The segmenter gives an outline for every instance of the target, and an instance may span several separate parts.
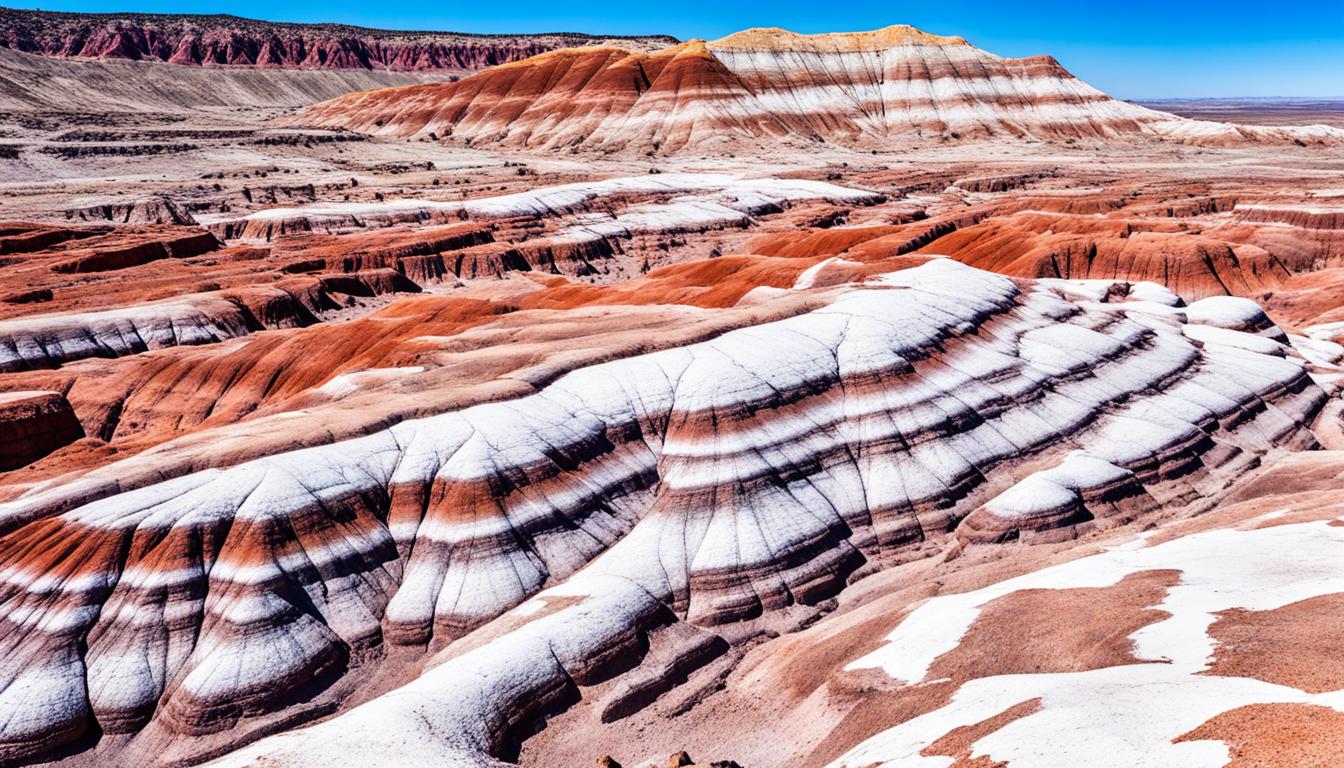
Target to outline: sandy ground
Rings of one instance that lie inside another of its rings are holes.
[[[1151,108],[1190,118],[1258,125],[1299,125],[1320,124],[1344,127],[1344,99],[1286,99],[1185,99],[1142,101],[1138,102]]]

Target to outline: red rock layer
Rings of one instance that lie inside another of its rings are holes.
[[[139,14],[70,14],[0,9],[0,46],[48,56],[162,61],[187,65],[338,69],[381,69],[406,71],[475,70],[521,59],[557,48],[583,44],[601,39],[572,33],[525,35],[477,35],[425,32],[393,32],[335,25],[305,25],[262,22],[228,16],[162,16]],[[665,45],[676,40],[664,36],[624,38],[630,46]]]
[[[1247,192],[1234,195],[1197,194],[1187,190],[1139,191],[1081,195],[1070,191],[989,198],[935,216],[907,223],[767,234],[754,239],[747,248],[754,253],[805,258],[837,257],[861,263],[912,252],[950,256],[973,266],[1020,277],[1149,281],[1163,285],[1188,300],[1214,295],[1253,296],[1274,306],[1286,301],[1296,304],[1289,319],[1296,325],[1330,321],[1324,315],[1336,306],[1325,291],[1311,290],[1329,277],[1316,273],[1344,264],[1344,246],[1330,225],[1329,209],[1296,200],[1249,204]]]
[[[1203,144],[1257,142],[1344,143],[1344,131],[1329,128],[1291,129],[1246,128],[1188,120],[1116,100],[1078,80],[1049,57],[1006,59],[976,49],[959,38],[939,38],[904,26],[869,33],[805,36],[778,30],[752,30],[709,43],[695,40],[653,53],[598,47],[554,51],[455,82],[351,94],[308,108],[294,119],[297,124],[347,128],[386,136],[451,137],[476,145],[657,153],[730,151],[739,145],[784,140],[802,146],[825,142],[851,146],[879,146],[902,137],[950,140],[996,137],[1066,140],[1143,136]]]
[[[991,218],[946,235],[926,248],[939,253],[952,254],[966,263],[1007,274],[1037,277],[1124,279],[1154,281],[1188,298],[1218,294],[1253,295],[1277,286],[1291,274],[1289,268],[1270,253],[1254,245],[1230,243],[1210,235],[1192,233],[1188,225],[1177,222],[1107,218],[1029,212]]]
[[[90,247],[70,250],[68,260],[52,265],[51,270],[60,273],[78,273],[97,272],[123,269],[165,258],[188,258],[201,255],[217,249],[221,244],[214,236],[206,232],[188,230],[163,233],[149,232],[145,238],[123,237],[116,246]]]
[[[1337,205],[1318,205],[1307,202],[1295,205],[1251,204],[1237,207],[1233,214],[1241,221],[1252,222],[1278,223],[1306,229],[1327,230],[1344,230],[1344,206]]]
[[[83,436],[83,430],[66,398],[55,392],[20,392],[0,393],[0,472],[21,467]]]

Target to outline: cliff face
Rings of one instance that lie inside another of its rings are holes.
[[[186,65],[337,69],[381,69],[405,71],[474,70],[527,58],[557,48],[614,42],[638,49],[660,48],[676,40],[666,36],[603,38],[573,33],[547,33],[532,35],[478,35],[431,32],[397,32],[327,24],[315,25],[272,23],[226,16],[68,14],[0,9],[0,46],[45,56],[160,61]]]
[[[0,394],[0,471],[6,471],[26,465],[83,436],[83,431],[68,401],[58,392],[20,391]]]

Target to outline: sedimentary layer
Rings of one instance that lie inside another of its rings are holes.
[[[548,33],[525,35],[478,35],[448,32],[406,32],[370,29],[334,24],[294,24],[259,21],[224,15],[88,14],[0,9],[0,47],[51,57],[151,61],[198,66],[327,69],[379,69],[399,71],[473,71],[559,48],[615,41],[636,49],[677,42],[668,36],[601,37],[574,33]]]
[[[519,724],[556,711],[580,689],[636,665],[649,639],[675,625],[692,668],[731,644],[733,626],[833,596],[855,572],[901,561],[954,530],[972,540],[1070,534],[1080,526],[1105,526],[1217,493],[1265,455],[1316,442],[1306,427],[1325,398],[1252,304],[1233,298],[1183,309],[1122,296],[1103,302],[1075,298],[1070,284],[1019,284],[942,259],[830,294],[826,307],[776,323],[734,331],[706,342],[575,370],[535,395],[400,424],[367,437],[195,474],[67,507],[60,487],[3,506],[12,634],[1,701],[26,715],[10,721],[3,738],[8,759],[38,755],[90,733],[138,733],[127,752],[162,761],[197,759],[273,727],[338,706],[358,680],[408,649],[446,649],[440,664],[327,725],[262,742],[234,764],[266,755],[291,765],[386,753],[391,737],[406,760],[488,765],[511,748]],[[1020,471],[1051,490],[1023,506]],[[614,718],[634,705],[619,697],[610,702]]]
[[[979,50],[960,38],[941,37],[901,26],[863,33],[807,36],[776,29],[750,30],[712,42],[695,40],[650,53],[602,46],[554,51],[482,73],[460,82],[356,94],[314,106],[294,119],[300,124],[347,128],[385,136],[451,138],[477,146],[666,153],[720,153],[763,142],[878,147],[902,139],[964,140],[1006,137],[1040,140],[1093,140],[1136,135],[1205,145],[1250,142],[1341,142],[1344,132],[1323,126],[1307,128],[1242,127],[1180,118],[1114,99],[1074,77],[1050,56],[1010,59]]]

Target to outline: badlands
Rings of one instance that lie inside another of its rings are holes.
[[[0,765],[139,766],[870,766],[1334,766],[1344,744],[1344,650],[1336,617],[1344,603],[1344,135],[1338,104],[1226,105],[1243,124],[1202,120],[1219,105],[1171,104],[1192,119],[1107,97],[1047,57],[1008,59],[908,27],[815,36],[758,28],[710,42],[512,36],[492,54],[461,55],[462,36],[404,33],[417,47],[394,55],[378,36],[214,18],[5,14],[0,53],[0,739]]]

